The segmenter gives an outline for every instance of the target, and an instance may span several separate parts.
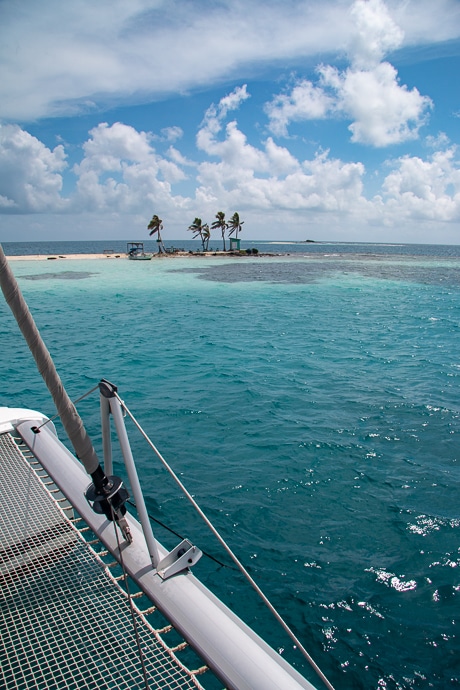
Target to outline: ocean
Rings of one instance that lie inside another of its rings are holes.
[[[257,247],[263,256],[170,258],[139,262],[112,259],[91,260],[13,261],[12,268],[70,396],[75,400],[105,377],[117,385],[121,397],[337,690],[454,688],[460,684],[459,598],[460,594],[459,511],[460,246],[242,242],[243,248]],[[195,567],[196,575],[320,688],[321,683],[239,574],[134,430],[128,427],[150,514],[222,562],[223,566],[204,556]],[[35,408],[53,416],[53,405],[5,303],[0,304],[0,338],[3,367],[0,403]],[[125,252],[126,242],[3,243],[5,254]],[[98,401],[95,393],[77,406],[99,453],[101,446]],[[172,549],[178,538],[154,524],[157,537]],[[193,251],[199,243],[181,241],[170,244]]]

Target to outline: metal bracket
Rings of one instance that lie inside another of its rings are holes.
[[[196,547],[188,540],[184,539],[179,545],[165,556],[160,562],[157,567],[157,572],[162,579],[166,579],[194,565],[202,557],[202,551]]]

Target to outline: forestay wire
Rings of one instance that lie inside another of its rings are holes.
[[[241,573],[242,573],[284,630],[329,690],[334,690],[334,688],[322,671],[291,629],[274,607],[226,542],[202,510],[193,497],[171,467],[151,440],[117,393],[115,391],[115,396],[126,413],[130,418],[165,468],[184,494],[211,531],[231,558]]]

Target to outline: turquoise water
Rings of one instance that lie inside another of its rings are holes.
[[[457,688],[460,677],[460,646],[457,628],[460,581],[459,533],[460,529],[459,490],[460,264],[459,248],[359,248],[345,245],[262,258],[194,258],[132,262],[122,260],[13,262],[13,269],[71,397],[76,398],[104,377],[116,383],[123,399],[333,683],[338,688]],[[226,563],[229,562],[136,435],[133,440],[150,513]],[[34,407],[53,415],[53,406],[6,306],[0,305],[0,343],[4,367],[0,403]],[[313,681],[314,677],[288,639],[234,571],[203,558],[195,573]],[[98,403],[95,397],[78,405],[99,450],[100,444]],[[157,536],[172,548],[177,539],[160,530]]]

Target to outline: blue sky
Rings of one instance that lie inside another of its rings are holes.
[[[219,210],[230,216],[237,210],[244,221],[243,239],[460,243],[460,171],[458,146],[460,137],[460,2],[456,0],[147,0],[74,0],[71,4],[56,0],[4,0],[0,6],[0,237],[3,241],[148,238],[147,225],[154,212],[164,220],[164,240],[192,238],[187,229],[197,215],[210,224]]]

